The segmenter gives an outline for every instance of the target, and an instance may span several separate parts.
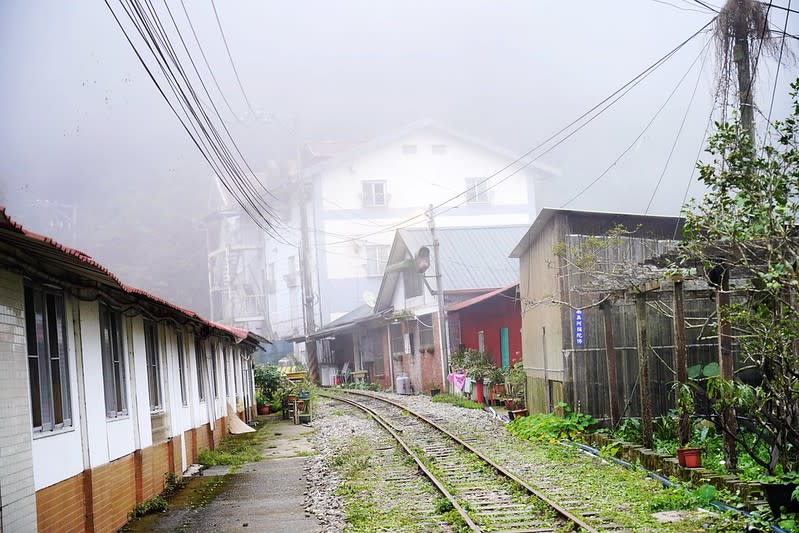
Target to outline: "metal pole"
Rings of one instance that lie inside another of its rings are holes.
[[[439,243],[435,231],[435,224],[432,205],[430,203],[427,214],[429,221],[429,227],[433,241],[433,249],[436,273],[436,292],[439,322],[440,353],[441,359],[442,381],[442,391],[446,391],[447,386],[448,352],[448,339],[446,327],[446,314],[444,304],[444,295],[442,283],[442,276],[440,264]]]

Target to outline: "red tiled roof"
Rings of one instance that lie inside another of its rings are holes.
[[[26,229],[7,215],[5,206],[0,206],[0,229],[6,229],[21,235],[33,241],[37,241],[45,244],[68,256],[75,258],[84,265],[90,267],[106,277],[114,285],[126,293],[142,297],[150,301],[169,308],[191,319],[201,323],[212,329],[226,333],[234,337],[238,343],[250,337],[250,340],[258,342],[261,338],[247,330],[207,320],[193,311],[180,307],[146,291],[123,283],[115,274],[82,251],[64,245],[51,238]]]

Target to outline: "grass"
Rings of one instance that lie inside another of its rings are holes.
[[[238,466],[250,462],[260,461],[263,457],[260,452],[262,445],[269,437],[269,432],[266,425],[262,425],[255,432],[225,436],[214,450],[201,450],[199,457],[199,462],[204,465],[209,466],[225,465]]]
[[[470,409],[483,409],[482,405],[469,399],[444,393],[441,393],[431,398],[434,403],[448,403],[460,407]]]

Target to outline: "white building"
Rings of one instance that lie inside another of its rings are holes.
[[[435,123],[427,121],[412,124],[394,133],[354,147],[336,155],[330,155],[302,170],[300,179],[307,184],[308,209],[313,277],[314,323],[320,327],[365,303],[374,304],[394,234],[399,225],[427,226],[426,210],[430,204],[437,205],[450,200],[445,206],[435,210],[435,222],[438,227],[480,227],[519,224],[529,225],[536,212],[535,182],[551,176],[553,172],[533,163],[522,170],[522,164],[513,164],[518,156]],[[269,309],[270,322],[276,338],[301,337],[304,333],[299,249],[268,238],[265,255],[267,282],[274,291]],[[285,236],[293,243],[299,243],[300,220],[295,207],[285,222],[289,229]],[[285,195],[287,207],[298,195]]]
[[[28,231],[12,221],[0,207],[0,423],[4,429],[0,438],[0,531],[117,531],[135,505],[163,491],[166,473],[180,476],[204,448],[213,448],[226,432],[231,416],[248,417],[254,404],[251,355],[264,340],[246,331],[214,323],[124,283],[85,254]]]

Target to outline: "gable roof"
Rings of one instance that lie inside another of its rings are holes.
[[[503,297],[511,298],[503,293],[514,292],[513,300],[520,301],[514,296],[519,285],[519,282],[512,284],[460,302],[458,302],[447,307],[447,312],[453,312],[462,310],[500,295]]]
[[[350,149],[332,156],[331,158],[309,166],[303,169],[303,173],[307,178],[335,168],[348,163],[363,155],[392,143],[416,131],[428,129],[438,131],[472,145],[510,160],[514,161],[520,158],[520,154],[469,135],[464,134],[434,120],[426,119],[410,123],[399,129],[371,140],[354,146]],[[538,162],[533,162],[528,166],[547,174],[556,175],[557,171],[553,168]]]
[[[630,229],[639,225],[643,226],[651,230],[659,229],[663,237],[672,238],[671,232],[676,228],[679,236],[684,219],[680,217],[657,215],[576,210],[557,208],[543,208],[527,231],[512,249],[510,256],[514,258],[520,258],[533,243],[541,232],[556,215],[574,215],[584,219],[593,219],[597,221],[607,222],[612,225],[621,224]],[[605,231],[597,230],[597,235]],[[598,223],[597,228],[602,227]]]
[[[85,280],[89,280],[94,284],[118,290],[157,305],[190,320],[216,331],[233,337],[236,342],[248,341],[253,344],[270,341],[246,330],[210,321],[200,316],[195,312],[178,306],[148,292],[124,283],[112,272],[82,251],[68,247],[46,236],[28,230],[8,216],[4,206],[0,206],[0,241],[4,240],[18,249],[23,249],[41,263],[56,263]],[[16,258],[9,258],[16,264]]]
[[[519,266],[516,260],[509,257],[509,251],[527,229],[527,225],[504,225],[487,227],[463,227],[437,228],[436,233],[440,248],[440,262],[444,292],[505,287],[518,281],[519,275]],[[406,228],[397,230],[389,257],[389,265],[414,255],[420,247],[427,246],[432,250],[433,236],[428,228]],[[375,309],[379,311],[386,308],[390,303],[401,271],[384,273],[378,294]],[[426,273],[427,277],[436,275],[434,258],[431,256],[431,265]]]

